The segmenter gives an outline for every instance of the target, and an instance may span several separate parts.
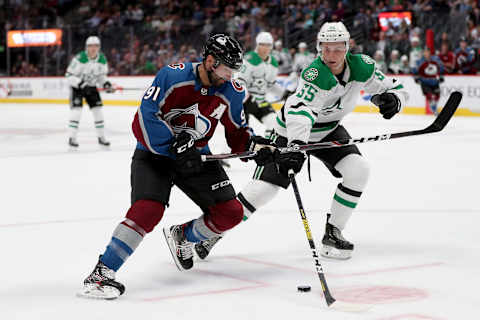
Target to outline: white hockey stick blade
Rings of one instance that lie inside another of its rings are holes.
[[[355,313],[356,312],[365,312],[373,308],[373,305],[369,304],[362,304],[350,303],[336,300],[336,301],[332,303],[329,307],[333,309],[338,311]]]

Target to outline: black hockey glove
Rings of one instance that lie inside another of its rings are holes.
[[[396,95],[388,92],[385,92],[381,94],[376,94],[372,96],[371,101],[373,103],[379,107],[381,113],[385,119],[391,119],[394,115],[400,111],[400,101]]]
[[[247,147],[247,151],[255,151],[258,153],[254,157],[250,158],[255,161],[258,166],[264,166],[270,163],[274,162],[274,156],[275,144],[271,140],[264,138],[260,136],[252,136],[249,141]]]
[[[112,84],[108,81],[107,81],[103,84],[103,88],[105,89],[105,92],[109,93],[113,93],[115,92],[115,88],[113,88]]]
[[[176,137],[170,148],[170,152],[176,156],[175,167],[178,172],[184,175],[189,175],[194,174],[200,172],[202,165],[201,155],[199,151],[195,148],[195,141],[191,135],[184,131],[179,134]]]
[[[439,77],[439,82],[442,83],[445,81],[444,77],[442,76]]]
[[[300,171],[306,159],[306,153],[303,151],[296,151],[284,153],[280,153],[277,149],[274,153],[275,162],[278,164],[279,170],[282,174],[288,175],[288,172],[291,168],[296,174]],[[305,143],[303,141],[295,140],[288,146],[291,147],[297,145],[304,145]]]

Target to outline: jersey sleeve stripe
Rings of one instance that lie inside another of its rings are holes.
[[[312,123],[312,127],[315,122],[315,120],[308,112],[301,110],[303,111],[297,111],[299,112],[293,111],[289,111],[288,114],[295,115],[305,116],[305,117],[309,118]]]

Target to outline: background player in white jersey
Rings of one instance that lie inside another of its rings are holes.
[[[252,115],[265,125],[267,130],[271,129],[274,125],[276,117],[275,111],[272,106],[266,99],[266,93],[270,90],[276,94],[281,96],[283,89],[276,85],[276,79],[278,72],[278,63],[271,53],[273,45],[273,38],[271,34],[267,32],[260,32],[256,38],[256,49],[247,53],[244,58],[244,63],[238,75],[238,80],[247,90],[248,97],[244,104],[245,113],[248,121],[250,115]]]
[[[99,144],[103,146],[109,146],[110,142],[106,140],[104,133],[104,125],[103,104],[97,86],[103,87],[108,93],[115,92],[111,84],[106,78],[108,71],[107,61],[104,54],[100,50],[100,39],[95,36],[89,36],[86,41],[86,50],[79,53],[73,58],[68,67],[66,73],[67,80],[71,87],[70,104],[71,109],[70,113],[69,126],[70,135],[68,142],[73,149],[79,146],[77,139],[78,128],[80,121],[84,97],[92,111]]]
[[[373,95],[371,101],[379,107],[381,113],[385,119],[391,119],[405,105],[408,95],[403,86],[397,79],[388,77],[376,69],[374,61],[369,56],[348,53],[349,33],[342,22],[324,23],[319,32],[317,38],[317,48],[319,55],[312,64],[303,71],[296,93],[288,98],[277,119],[276,133],[271,137],[279,147],[326,141],[350,139],[349,133],[341,124],[342,119],[353,110],[361,89]],[[365,188],[369,175],[369,165],[355,145],[340,147],[312,151],[308,154],[322,161],[336,178],[342,179],[334,193],[323,239],[322,255],[330,258],[348,259],[355,246],[342,236],[341,232],[345,227]],[[274,198],[280,187],[287,188],[289,184],[287,172],[291,169],[298,173],[301,169],[307,155],[302,152],[291,152],[284,154],[275,154],[275,163],[258,166],[254,174],[254,178],[237,196],[244,207],[244,221],[259,208]],[[208,254],[216,239],[195,245],[196,253],[202,258]]]
[[[278,69],[280,74],[290,74],[292,70],[292,57],[288,49],[289,48],[284,48],[283,45],[282,40],[277,40],[274,44],[274,50],[272,50],[272,56],[277,60],[279,67]]]
[[[300,42],[298,45],[298,51],[294,57],[292,71],[289,76],[289,84],[286,89],[283,95],[282,100],[286,100],[296,89],[303,70],[307,67],[313,62],[315,58],[314,54],[308,51],[308,45],[304,42]]]

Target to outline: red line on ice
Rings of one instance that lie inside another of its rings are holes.
[[[233,279],[239,281],[253,284],[253,285],[241,287],[236,287],[228,289],[212,290],[208,291],[204,291],[174,295],[157,297],[142,299],[142,301],[151,302],[172,299],[187,297],[199,296],[206,295],[221,294],[228,293],[245,290],[257,289],[270,286],[269,283],[246,279],[231,275],[223,273],[210,271],[200,270],[192,270],[193,272],[202,273]]]
[[[444,265],[444,263],[440,262],[436,262],[434,263],[424,264],[418,265],[404,266],[373,270],[346,274],[326,273],[329,277],[333,277],[337,278],[359,276],[368,275],[372,274],[392,272],[399,271],[432,267]],[[268,262],[249,258],[234,256],[229,256],[225,258],[228,258],[238,260],[250,263],[258,264],[275,267],[282,269],[296,270],[308,272],[314,272],[313,268],[309,269],[293,267],[281,264]]]

